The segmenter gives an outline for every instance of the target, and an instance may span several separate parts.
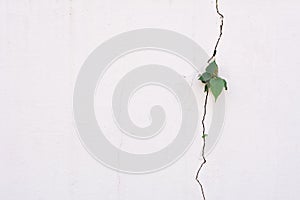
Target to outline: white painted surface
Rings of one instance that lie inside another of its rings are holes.
[[[76,0],[70,1],[31,1],[0,0],[0,112],[0,199],[11,200],[24,199],[28,200],[47,199],[95,200],[100,199],[110,200],[167,199],[200,199],[200,193],[194,178],[195,171],[199,163],[201,141],[199,136],[183,158],[171,167],[153,174],[137,176],[117,173],[96,162],[83,148],[76,134],[72,116],[72,93],[77,74],[83,62],[92,50],[104,41],[115,35],[129,30],[148,27],[170,29],[183,34],[197,41],[207,52],[211,52],[218,32],[218,19],[215,13],[213,1],[188,0],[184,1],[176,0],[113,0],[91,1]],[[224,37],[219,48],[218,61],[221,66],[221,74],[228,79],[227,106],[226,119],[221,140],[208,158],[208,163],[202,173],[201,177],[204,183],[208,199],[238,200],[269,199],[276,200],[283,199],[298,200],[300,157],[299,135],[300,95],[298,91],[300,87],[299,77],[300,65],[297,53],[300,44],[299,11],[300,1],[220,0],[220,8],[225,15]]]

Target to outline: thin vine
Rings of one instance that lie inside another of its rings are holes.
[[[206,200],[206,198],[204,190],[203,185],[198,178],[201,170],[206,163],[207,161],[205,157],[206,137],[208,136],[205,131],[206,131],[205,126],[205,121],[207,110],[207,106],[209,90],[211,90],[211,91],[214,96],[216,101],[218,97],[221,93],[223,89],[227,90],[227,83],[224,79],[219,77],[218,74],[218,65],[216,64],[215,59],[217,52],[217,48],[218,46],[223,33],[224,17],[224,15],[220,13],[219,9],[218,0],[215,1],[217,15],[218,14],[219,15],[221,20],[219,36],[215,45],[214,50],[212,55],[209,59],[208,61],[208,65],[206,68],[206,72],[205,72],[201,75],[199,75],[199,80],[203,83],[205,84],[204,90],[206,94],[205,97],[204,106],[204,110],[202,120],[202,136],[203,142],[202,151],[201,153],[203,161],[197,171],[196,176],[195,178],[199,185],[201,190],[202,195],[204,200]],[[213,62],[210,61],[214,60]]]

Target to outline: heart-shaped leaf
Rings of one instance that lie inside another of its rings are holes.
[[[215,98],[215,102],[216,101],[218,97],[221,93],[224,87],[225,87],[225,83],[223,79],[218,77],[213,77],[215,78],[210,79],[209,84],[210,84],[210,88]]]
[[[218,73],[218,67],[215,61],[211,62],[206,68],[206,72],[211,73],[209,74],[214,74],[216,77]]]

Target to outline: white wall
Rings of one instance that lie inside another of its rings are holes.
[[[200,192],[194,178],[195,171],[200,161],[200,150],[201,140],[199,136],[184,157],[170,167],[156,173],[138,176],[118,173],[107,168],[95,161],[83,148],[76,134],[72,113],[72,93],[76,77],[82,64],[89,54],[100,44],[114,35],[130,30],[148,27],[174,30],[191,38],[198,43],[210,54],[218,33],[218,19],[215,13],[213,0],[117,0],[85,1],[81,0],[59,1],[49,0],[39,1],[0,0],[0,142],[0,199],[11,200],[24,199],[28,200],[47,199],[95,200],[100,199],[110,200],[167,199],[200,199]],[[297,55],[300,43],[299,12],[300,1],[292,0],[285,1],[273,0],[220,0],[220,8],[225,16],[224,35],[219,47],[218,61],[221,68],[220,73],[228,80],[229,90],[226,94],[226,118],[221,138],[215,149],[208,157],[208,163],[201,174],[208,199],[239,200],[267,200],[298,200],[300,157],[299,135],[300,95],[298,91],[300,87],[299,78],[300,62]]]

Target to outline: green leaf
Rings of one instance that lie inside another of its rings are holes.
[[[202,137],[203,138],[207,137],[208,135],[207,134],[203,134]]]
[[[206,68],[206,72],[211,73],[209,74],[214,74],[216,77],[218,73],[218,67],[215,61],[211,62]]]
[[[213,75],[207,72],[206,72],[202,74],[199,78],[200,81],[201,79],[202,83],[207,83],[211,78],[212,76]]]
[[[210,79],[209,84],[210,82],[210,88],[215,98],[215,102],[216,101],[218,97],[221,93],[224,87],[225,87],[225,83],[223,79],[218,77],[213,77],[215,78]]]

